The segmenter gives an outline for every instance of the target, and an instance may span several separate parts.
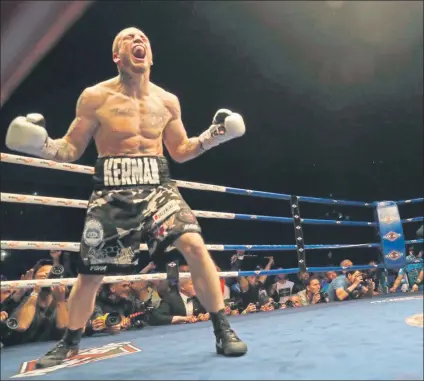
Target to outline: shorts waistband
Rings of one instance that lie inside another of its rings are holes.
[[[114,156],[112,157],[104,157],[98,158],[95,167],[95,172],[93,178],[94,188],[97,190],[108,188],[120,188],[158,186],[171,181],[168,163],[167,159],[162,156]]]

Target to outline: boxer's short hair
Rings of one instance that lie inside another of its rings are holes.
[[[138,28],[134,27],[129,27],[122,30],[115,36],[112,46],[112,52],[113,54],[118,53],[121,39],[121,36],[123,32],[129,29],[135,29],[139,30]]]

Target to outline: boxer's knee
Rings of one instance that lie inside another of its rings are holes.
[[[197,233],[189,232],[180,236],[175,243],[175,245],[177,248],[184,256],[188,262],[191,260],[201,259],[209,255],[207,248],[201,235]]]

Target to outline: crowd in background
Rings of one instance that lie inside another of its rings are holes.
[[[323,273],[315,273],[301,272],[297,274],[268,276],[264,275],[221,279],[221,286],[225,301],[227,315],[243,315],[260,312],[269,312],[277,309],[298,308],[320,303],[328,303],[375,296],[383,293],[401,291],[415,292],[422,286],[423,276],[422,250],[417,252],[410,246],[407,258],[412,264],[408,267],[392,274],[377,268],[365,271],[348,271],[353,264],[348,258],[339,263],[345,270],[340,273],[330,271]],[[209,315],[197,298],[191,279],[181,279],[177,282],[165,280],[139,281],[134,282],[124,281],[117,283],[105,284],[99,289],[94,310],[85,327],[84,336],[90,336],[101,334],[117,334],[121,331],[159,325],[193,323],[209,320]],[[70,293],[70,287],[61,286],[40,288],[36,286],[31,289],[1,290],[1,319],[0,328],[2,346],[8,346],[31,342],[54,340],[60,339],[67,325],[68,317],[67,301]],[[69,277],[68,268],[68,256],[58,251],[51,251],[49,259],[40,260],[20,278],[24,280],[37,280],[50,278]],[[237,251],[231,258],[228,270],[239,271],[242,267],[245,255],[244,251]],[[266,266],[258,266],[257,270],[266,270],[275,269],[273,257],[269,257]],[[157,272],[154,264],[150,263],[140,272],[146,274]],[[179,267],[179,272],[189,272],[188,266],[184,265]]]

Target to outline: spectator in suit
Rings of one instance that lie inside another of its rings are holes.
[[[178,289],[173,289],[163,297],[158,308],[153,310],[152,313],[150,323],[153,325],[162,325],[184,323],[192,323],[198,321],[204,321],[209,319],[209,315],[199,301],[196,296],[192,280],[190,279],[180,279]]]

